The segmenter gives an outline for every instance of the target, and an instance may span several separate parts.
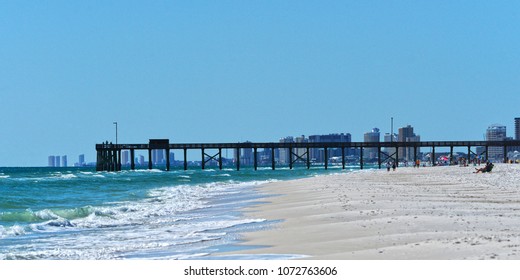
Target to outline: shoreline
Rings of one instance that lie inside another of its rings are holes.
[[[416,259],[424,260],[441,259],[520,259],[520,193],[515,185],[520,179],[520,165],[497,164],[491,173],[473,174],[473,167],[448,166],[444,167],[399,168],[395,171],[377,170],[364,170],[344,174],[324,175],[309,178],[269,183],[259,187],[259,191],[267,195],[260,203],[243,211],[247,217],[282,221],[265,230],[244,233],[238,245],[263,247],[257,249],[228,252],[227,256],[281,254],[321,260]]]

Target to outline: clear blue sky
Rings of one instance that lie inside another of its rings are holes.
[[[423,140],[481,140],[488,125],[495,123],[506,124],[509,136],[513,135],[513,119],[520,116],[520,1],[241,1],[0,1],[0,166],[46,166],[48,155],[68,155],[70,164],[76,162],[78,154],[85,153],[87,161],[95,161],[95,144],[107,140],[115,142],[114,120],[119,123],[119,143],[146,143],[149,138],[170,138],[172,142],[199,142],[278,141],[279,137],[346,132],[351,133],[354,141],[362,141],[363,134],[376,126],[384,133],[390,131],[390,118],[394,117],[394,128],[411,124]]]

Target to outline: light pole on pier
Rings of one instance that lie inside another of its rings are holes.
[[[394,138],[393,131],[393,117],[391,117],[391,142],[393,142],[393,136]]]

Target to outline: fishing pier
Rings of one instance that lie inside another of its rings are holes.
[[[245,142],[241,143],[170,143],[168,139],[150,139],[148,144],[116,144],[108,143],[96,144],[97,158],[96,171],[122,171],[122,151],[127,149],[130,153],[130,170],[136,169],[135,156],[135,150],[148,150],[148,168],[153,169],[152,150],[165,150],[166,163],[166,170],[170,171],[170,151],[177,150],[183,151],[184,170],[188,170],[188,150],[199,150],[201,157],[201,168],[204,169],[209,162],[217,162],[219,169],[223,169],[223,150],[234,150],[239,156],[235,158],[235,165],[237,170],[241,169],[240,154],[243,149],[252,151],[252,166],[256,171],[258,167],[258,153],[260,149],[270,151],[271,169],[276,169],[275,150],[285,149],[289,159],[287,163],[292,170],[295,163],[303,163],[307,168],[311,168],[311,149],[317,149],[322,150],[324,159],[323,163],[326,170],[329,165],[329,150],[341,151],[341,166],[345,170],[346,162],[346,149],[359,149],[359,156],[356,162],[362,170],[365,164],[363,154],[369,148],[377,154],[377,164],[379,168],[385,163],[390,161],[398,163],[400,158],[399,153],[407,152],[415,162],[418,158],[418,149],[423,148],[429,148],[431,152],[430,158],[436,159],[436,148],[449,148],[450,152],[449,163],[454,164],[454,148],[467,148],[468,161],[475,158],[481,158],[488,161],[488,152],[491,147],[495,149],[503,149],[503,162],[507,162],[507,152],[509,147],[520,147],[520,141],[433,141],[411,142],[326,142],[258,143]],[[482,147],[480,153],[472,152],[474,147]],[[434,159],[431,163],[435,165]],[[207,153],[211,151],[216,153]]]

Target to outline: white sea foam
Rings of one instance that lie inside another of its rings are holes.
[[[230,174],[225,173],[221,174],[217,174],[211,176],[218,177],[229,177],[233,176]]]
[[[9,227],[5,229],[5,236],[13,236],[24,235],[26,232],[23,226],[18,225],[14,225],[14,226]]]
[[[51,211],[52,210],[47,209],[43,209],[45,210],[41,210],[34,213],[35,216],[43,220],[48,220],[57,219],[60,217]]]
[[[63,174],[65,175],[61,175],[60,178],[66,179],[70,179],[77,178],[77,176],[73,174]]]
[[[226,189],[225,185],[218,183],[209,183],[204,185],[193,186],[185,185],[159,188],[149,191],[147,199],[141,201],[131,202],[126,202],[122,205],[115,207],[96,207],[91,215],[85,218],[73,220],[77,227],[93,228],[102,227],[110,227],[130,225],[136,225],[148,223],[150,218],[157,219],[161,217],[167,217],[172,221],[177,213],[208,207],[206,199],[210,197],[224,192]]]
[[[265,222],[267,220],[263,219],[241,219],[239,220],[231,220],[211,221],[207,221],[199,225],[203,232],[205,231],[209,231],[217,229],[224,229],[232,227],[239,225],[243,225],[248,224]]]
[[[85,213],[74,216],[46,209],[34,212],[35,216],[45,221],[24,226],[0,227],[0,238],[30,233],[36,234],[31,243],[18,246],[13,253],[13,248],[0,248],[0,259],[99,259],[144,258],[186,259],[206,256],[212,250],[206,249],[214,244],[221,244],[231,237],[233,233],[243,227],[251,227],[266,221],[262,219],[243,219],[236,211],[237,202],[232,196],[240,197],[242,203],[249,201],[248,194],[252,187],[277,180],[263,180],[251,182],[237,182],[230,180],[222,182],[212,182],[195,185],[184,185],[166,186],[149,190],[146,198],[133,201],[123,201],[88,208]],[[69,175],[85,177],[93,177],[124,178],[124,174],[103,172],[90,174],[86,172],[73,174],[54,174],[54,179]],[[191,177],[195,172],[185,172],[174,176]],[[52,238],[48,239],[48,233],[52,233]],[[60,231],[65,234],[53,234]],[[39,242],[39,238],[44,238],[43,242]]]
[[[127,172],[142,173],[161,173],[165,172],[164,170],[156,169],[134,169],[136,170],[125,171],[123,172]]]

